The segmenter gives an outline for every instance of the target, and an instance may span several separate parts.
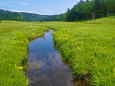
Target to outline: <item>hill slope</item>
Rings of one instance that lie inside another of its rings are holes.
[[[9,20],[22,21],[40,21],[46,18],[51,17],[47,15],[41,15],[33,13],[19,12],[14,12],[6,10],[0,9],[0,20]]]

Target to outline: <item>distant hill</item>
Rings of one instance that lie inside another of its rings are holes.
[[[12,12],[7,10],[0,9],[0,20],[9,20],[22,21],[24,20],[23,17],[16,12]]]
[[[46,18],[50,17],[51,16],[45,15],[41,15],[33,13],[20,12],[18,12],[19,15],[23,17],[24,21],[41,21]]]
[[[37,21],[42,21],[46,18],[51,17],[50,15],[42,15],[33,13],[19,12],[15,12],[6,10],[0,9],[0,20],[9,20],[22,21],[30,21],[28,22]],[[45,19],[45,21],[46,21],[46,20]]]

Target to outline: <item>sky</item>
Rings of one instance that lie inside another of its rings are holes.
[[[52,15],[64,13],[66,12],[68,8],[72,8],[79,0],[0,0],[0,9],[11,10],[11,11],[24,12],[35,13],[43,15]]]

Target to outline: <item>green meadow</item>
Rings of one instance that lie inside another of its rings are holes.
[[[111,17],[107,17],[99,19],[94,20],[93,24],[92,21],[88,21],[70,22],[27,22],[7,21],[2,21],[0,24],[0,86],[27,86],[29,83],[29,81],[25,75],[25,73],[23,70],[27,68],[25,65],[27,63],[28,59],[28,48],[30,39],[31,39],[42,36],[46,30],[47,31],[48,29],[52,29],[56,32],[53,35],[55,44],[60,50],[62,56],[69,64],[72,68],[74,76],[76,80],[85,79],[87,79],[92,86],[115,86],[115,16],[109,16]]]
[[[26,61],[27,63],[28,57],[28,53],[29,39],[31,38],[42,36],[45,30],[47,30],[49,29],[42,26],[42,27],[38,24],[40,23],[31,23],[23,22],[7,21],[2,21],[2,23],[0,23],[0,86],[27,86],[29,84],[29,80],[26,78],[25,73],[23,70],[25,66],[24,65]]]

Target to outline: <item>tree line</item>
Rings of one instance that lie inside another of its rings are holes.
[[[18,14],[17,12],[13,12],[6,10],[0,9],[0,21],[3,20],[10,20],[19,21],[23,21],[23,17]]]
[[[41,21],[45,18],[50,17],[47,15],[41,15],[33,13],[21,12],[14,12],[6,10],[0,9],[0,20],[8,20],[21,21],[26,21],[30,22],[37,21]]]
[[[47,21],[71,21],[69,22],[74,21],[87,20],[91,20],[91,19],[93,20],[97,18],[105,17],[111,15],[115,15],[115,0],[89,0],[83,1],[85,0],[81,0],[71,9],[68,8],[67,12],[59,15],[41,15],[32,13],[18,12],[13,12],[0,9],[0,20],[9,20],[24,21],[42,21],[40,22],[44,21],[42,22]]]
[[[65,17],[65,21],[73,21],[86,20],[98,18],[105,17],[109,15],[114,15],[115,13],[115,1],[113,0],[90,0],[92,1],[86,0],[86,2],[82,1],[84,0],[79,0],[81,1],[70,10],[68,8],[68,10]]]
[[[45,19],[42,21],[76,21],[85,20],[89,20],[97,18],[105,17],[111,15],[115,15],[115,0],[89,0],[83,1],[85,0],[80,0],[79,3],[78,3],[71,9],[68,8],[67,12],[63,14],[59,15],[54,15],[52,18],[52,16]]]

